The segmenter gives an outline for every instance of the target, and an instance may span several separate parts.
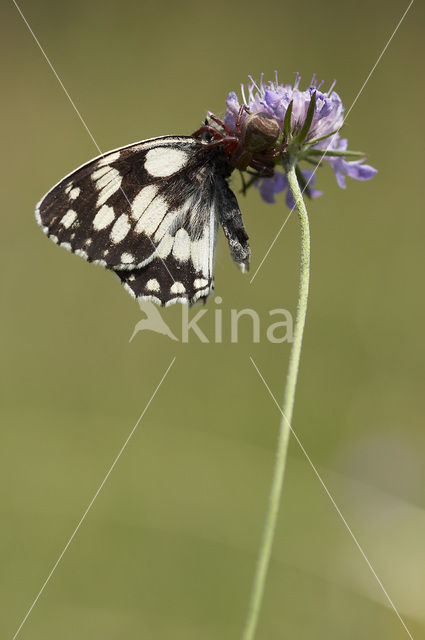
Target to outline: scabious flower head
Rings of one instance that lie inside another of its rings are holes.
[[[285,152],[297,158],[297,171],[300,183],[304,183],[306,193],[311,197],[318,197],[322,192],[313,189],[315,170],[303,171],[298,167],[298,163],[304,160],[316,166],[323,160],[332,166],[339,186],[345,188],[345,176],[360,180],[369,180],[378,172],[374,168],[363,163],[363,153],[348,151],[348,141],[340,137],[339,131],[344,122],[344,108],[340,97],[334,90],[335,80],[327,92],[323,92],[314,75],[308,88],[302,92],[299,88],[301,78],[298,72],[293,85],[279,83],[276,72],[275,80],[265,83],[262,74],[258,85],[251,76],[246,92],[244,85],[241,85],[242,104],[234,91],[229,94],[226,102],[227,109],[224,119],[225,124],[237,134],[236,121],[241,104],[246,106],[250,113],[265,112],[274,117],[278,123],[284,139],[289,143]],[[274,202],[274,195],[287,189],[286,176],[275,169],[274,176],[269,178],[260,178],[255,182],[263,199],[267,202]],[[289,194],[287,204],[291,207],[292,198]],[[357,157],[350,162],[347,157]]]

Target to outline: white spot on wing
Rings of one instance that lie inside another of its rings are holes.
[[[119,151],[109,154],[107,154],[102,158],[98,161],[98,165],[96,166],[101,167],[110,164],[117,161],[120,158],[121,152]]]
[[[79,195],[81,191],[82,190],[78,187],[75,187],[69,191],[69,197],[71,200],[75,200]]]
[[[157,193],[157,187],[154,185],[150,185],[143,188],[137,195],[134,199],[132,205],[131,214],[132,218],[138,221],[141,216],[149,205]]]
[[[130,264],[134,262],[134,257],[132,254],[124,252],[124,253],[121,254],[121,258],[120,259],[122,264]]]
[[[62,218],[60,222],[67,230],[77,218],[77,213],[73,210],[71,209],[67,211],[67,212]]]
[[[147,235],[152,235],[162,220],[167,209],[167,205],[163,198],[157,195],[150,203],[141,216],[135,228],[135,233],[140,233],[144,232]]]
[[[120,175],[118,171],[114,169],[107,167],[107,171],[97,179],[96,178],[95,185],[97,190],[100,191],[105,187],[115,178]]]
[[[174,282],[170,289],[171,294],[172,293],[179,294],[185,293],[186,290],[182,282],[177,281],[175,282]]]
[[[207,235],[205,232],[204,235],[200,240],[194,241],[191,244],[191,256],[192,262],[194,266],[195,271],[208,274],[209,272],[209,255],[208,248]]]
[[[146,287],[146,289],[150,291],[160,292],[160,287],[159,283],[157,279],[151,279],[147,282]]]
[[[126,236],[130,229],[130,225],[128,217],[126,214],[122,214],[116,221],[111,231],[110,236],[111,241],[116,244],[120,242]]]
[[[114,209],[106,205],[103,205],[96,215],[93,221],[93,226],[96,231],[101,230],[105,228],[111,224],[115,217]]]
[[[122,180],[122,177],[119,172],[115,169],[111,168],[106,174],[97,180],[95,185],[97,190],[99,191],[98,197],[96,205],[98,207],[104,204],[108,199],[114,193],[120,189]]]
[[[172,223],[176,221],[180,215],[181,215],[182,211],[173,212],[170,212],[164,217],[156,231],[153,239],[155,243],[159,242],[164,236],[168,231]]]
[[[177,149],[162,147],[160,148],[154,148],[148,151],[146,155],[145,168],[153,177],[166,177],[171,175],[183,168],[187,161],[188,156],[184,151]]]
[[[189,235],[185,229],[179,229],[175,235],[175,238],[173,246],[173,255],[178,261],[182,262],[186,262],[189,258],[191,251],[191,244]]]
[[[158,246],[155,253],[159,258],[164,259],[168,256],[172,248],[174,239],[170,234],[166,234]]]
[[[91,173],[91,177],[94,181],[98,180],[108,172],[109,172],[110,169],[111,168],[107,165],[98,169]]]
[[[194,288],[197,289],[203,288],[207,286],[209,281],[203,278],[199,278],[194,280]]]
[[[203,235],[199,240],[191,242],[191,259],[195,270],[201,273],[204,277],[208,277],[212,275],[217,231],[217,222],[213,211],[212,210],[209,225],[205,227]]]

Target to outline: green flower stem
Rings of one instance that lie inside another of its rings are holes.
[[[274,471],[270,494],[269,503],[259,554],[257,567],[246,624],[243,635],[243,640],[254,640],[270,559],[285,472],[296,386],[307,307],[309,284],[310,260],[310,241],[309,224],[307,212],[295,171],[296,159],[290,157],[285,160],[285,169],[290,187],[295,203],[300,223],[301,235],[301,253],[299,291],[293,342],[289,360],[289,364],[282,408],[282,416]]]
[[[308,148],[305,153],[306,156],[310,155],[311,156],[321,156],[325,155],[328,157],[349,157],[360,158],[365,156],[365,153],[360,151],[338,150],[316,149]]]

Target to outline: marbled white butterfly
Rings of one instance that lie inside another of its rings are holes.
[[[222,226],[234,261],[246,272],[249,265],[250,249],[236,198],[226,182],[234,168],[246,169],[250,166],[256,169],[258,176],[273,175],[273,159],[282,149],[275,146],[279,133],[276,122],[267,114],[246,115],[246,108],[242,108],[237,123],[237,134],[214,116],[209,117],[220,126],[221,131],[207,123],[191,136],[167,136],[150,139],[114,150],[92,160],[65,177],[42,198],[36,209],[36,219],[43,230],[54,242],[89,261],[113,271],[132,296],[165,305],[180,302],[192,304],[200,299],[206,299],[214,287],[214,259],[218,225]]]

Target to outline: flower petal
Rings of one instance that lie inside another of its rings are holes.
[[[283,191],[287,188],[288,184],[287,180],[286,175],[276,171],[275,172],[274,176],[270,178],[263,178],[256,182],[255,184],[259,190],[262,198],[266,203],[273,204],[275,201],[275,194],[279,193]]]
[[[264,201],[270,204],[275,203],[275,195],[283,191],[287,190],[286,197],[286,206],[291,210],[295,208],[295,203],[291,192],[289,189],[288,181],[286,175],[275,170],[274,176],[270,178],[263,178],[257,181],[254,185],[259,189],[261,197]],[[309,194],[311,198],[315,198],[321,196],[323,192],[313,188],[315,180],[315,174],[314,169],[310,170],[303,170],[302,173],[305,181],[308,185]]]
[[[314,198],[319,197],[324,194],[323,192],[313,188],[315,183],[316,173],[316,169],[311,169],[309,170],[302,170],[303,176],[306,182],[306,185],[308,189],[310,198]]]
[[[340,187],[345,189],[346,188],[345,177],[340,171],[336,170],[335,169],[335,174],[337,182]]]
[[[369,180],[375,176],[377,172],[377,170],[369,165],[363,164],[359,161],[355,161],[349,162],[342,160],[343,166],[344,168],[342,169],[346,175],[354,179],[364,181]]]
[[[288,189],[286,196],[286,206],[292,211],[294,208],[295,210],[295,202],[291,192],[289,188]]]
[[[310,196],[312,199],[315,198],[319,197],[323,195],[323,191],[321,191],[313,188],[311,189],[310,190]]]
[[[239,101],[235,92],[230,92],[228,96],[226,101],[227,109],[224,119],[225,124],[234,131],[236,130],[236,120],[240,107]]]

